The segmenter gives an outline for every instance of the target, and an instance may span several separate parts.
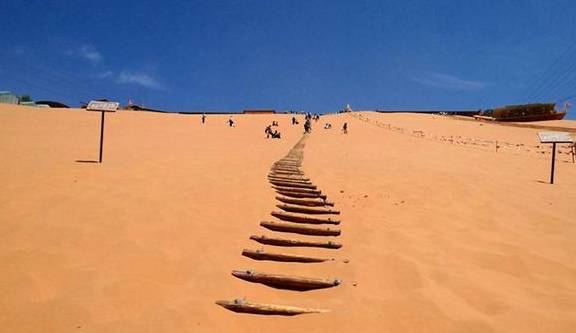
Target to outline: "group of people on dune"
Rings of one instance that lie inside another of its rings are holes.
[[[272,138],[281,139],[281,133],[276,129],[272,129],[272,127],[278,127],[279,125],[277,121],[273,121],[272,123],[265,128],[264,133],[266,134],[266,138]],[[308,113],[305,117],[304,130],[305,133],[310,133],[312,129],[312,125],[311,120],[319,121],[320,117],[318,114],[313,114]],[[235,123],[234,119],[231,115],[226,123],[231,127],[235,127]],[[345,122],[342,128],[342,132],[347,135],[348,127],[347,122]],[[297,125],[299,124],[298,120],[293,116],[291,120],[292,125]],[[332,127],[331,123],[326,123],[323,129],[331,129]],[[206,115],[202,114],[201,120],[204,125],[206,119]]]
[[[273,121],[272,124],[267,126],[265,130],[266,136],[266,138],[280,139],[282,134],[275,129],[273,131],[272,127],[276,127],[279,126],[277,121]]]

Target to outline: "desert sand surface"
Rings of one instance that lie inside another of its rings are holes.
[[[164,114],[122,111],[107,115],[103,164],[97,164],[100,114],[81,110],[56,110],[0,106],[0,327],[7,332],[576,332],[576,167],[564,146],[557,157],[555,185],[549,185],[550,147],[539,145],[535,129],[492,125],[429,115],[358,113],[323,116],[305,141],[303,170],[341,213],[341,250],[288,248],[277,251],[336,259],[325,263],[285,263],[257,261],[241,256],[242,249],[274,249],[249,240],[250,234],[298,239],[317,239],[321,237],[281,235],[258,226],[261,220],[274,220],[275,194],[266,177],[271,165],[285,155],[302,138],[302,115],[299,126],[289,126],[290,115],[234,115],[238,127],[228,128],[226,115],[209,115],[203,126],[198,115]],[[276,289],[238,279],[229,274],[235,269],[340,279],[342,284],[333,288],[302,292]],[[328,309],[329,313],[289,317],[236,314],[213,302],[237,298],[258,302]],[[265,139],[264,127],[277,119],[282,140]],[[350,126],[348,135],[339,131],[345,121]],[[326,121],[334,124],[331,130],[321,129]],[[574,122],[561,121],[560,126],[571,127]]]

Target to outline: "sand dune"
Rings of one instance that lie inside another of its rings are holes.
[[[290,115],[236,115],[237,128],[226,126],[227,116],[209,116],[203,126],[199,116],[121,111],[107,117],[104,164],[88,163],[98,158],[99,115],[81,110],[50,110],[0,106],[0,183],[0,325],[6,332],[158,332],[162,331],[199,332],[570,332],[576,331],[576,207],[576,167],[567,153],[558,155],[556,185],[548,185],[550,156],[537,140],[538,129],[500,126],[427,115],[358,113],[322,117],[305,143],[303,169],[340,212],[342,249],[284,248],[281,252],[335,259],[324,263],[285,263],[253,260],[241,255],[242,249],[275,249],[250,240],[250,235],[280,236],[259,226],[259,221],[275,219],[269,213],[278,209],[275,194],[266,177],[272,163],[283,157],[301,138],[302,127],[289,125]],[[276,289],[234,278],[230,271],[242,269],[343,280],[339,287],[301,292]],[[329,313],[285,317],[236,314],[213,304],[218,299],[245,298],[257,302],[330,309]],[[282,140],[265,140],[264,127],[273,120],[279,120]],[[325,237],[291,236],[295,239],[325,240]],[[349,133],[345,136],[338,129],[348,121]],[[334,129],[322,130],[323,122],[332,122]],[[573,127],[574,122],[563,121],[553,125]]]

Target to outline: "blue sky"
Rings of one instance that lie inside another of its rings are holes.
[[[318,112],[335,111],[350,103],[354,109],[473,109],[540,101],[562,102],[564,97],[576,95],[576,0],[484,1],[405,0],[401,1],[295,1],[271,0],[263,1],[113,1],[1,0],[0,5],[0,90],[31,94],[34,99],[54,99],[73,105],[96,98],[107,98],[126,103],[129,98],[146,106],[169,110],[241,110],[245,108],[269,108]]]

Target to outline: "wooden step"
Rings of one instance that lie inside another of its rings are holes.
[[[304,199],[293,198],[281,196],[276,196],[275,198],[279,201],[290,204],[304,206],[334,206],[334,203],[325,201],[324,200]]]
[[[269,169],[274,172],[286,172],[299,173],[299,174],[303,173],[303,171],[297,168],[293,168],[277,167],[273,167]]]
[[[301,188],[296,188],[292,187],[282,186],[273,185],[272,187],[276,190],[278,190],[290,192],[307,193],[316,194],[321,194],[321,192],[320,190]]]
[[[295,205],[282,204],[278,204],[277,207],[287,212],[299,213],[306,214],[317,214],[315,215],[328,214],[339,215],[341,211],[326,208],[312,207],[306,207]]]
[[[283,169],[281,168],[287,169],[300,170],[300,166],[295,164],[294,165],[286,164],[280,164],[276,163],[271,166],[272,170],[274,168],[278,168]]]
[[[317,198],[325,200],[327,199],[327,196],[322,194],[308,193],[297,192],[281,190],[276,190],[277,193],[287,197],[298,198]]]
[[[312,217],[304,215],[299,215],[291,213],[276,211],[272,211],[271,215],[281,220],[286,221],[298,223],[313,224],[331,224],[336,225],[340,224],[340,221],[329,218],[323,217]]]
[[[261,221],[260,225],[270,230],[281,232],[294,233],[305,235],[330,236],[339,236],[342,232],[338,229],[320,226],[312,226],[295,223],[280,222],[270,221]]]
[[[268,176],[268,180],[271,181],[276,181],[292,183],[300,184],[304,184],[313,185],[310,181],[309,179],[300,178],[288,177],[272,176]]]
[[[330,241],[324,242],[306,241],[296,240],[277,238],[268,237],[264,235],[260,236],[253,235],[249,238],[262,244],[277,246],[292,247],[312,247],[332,249],[338,249],[342,247],[342,245],[336,242]]]
[[[328,261],[333,260],[333,259],[316,258],[312,257],[286,254],[266,252],[263,250],[255,250],[245,249],[242,251],[242,255],[250,258],[256,260],[263,260],[283,262],[289,262],[312,263],[316,263]]]
[[[295,188],[315,189],[317,188],[315,185],[302,183],[286,181],[270,180],[269,181],[270,183],[275,185],[277,186]]]
[[[305,308],[292,306],[278,305],[272,304],[254,303],[239,299],[236,299],[232,301],[222,300],[216,301],[216,304],[234,312],[241,313],[259,314],[266,315],[274,315],[291,316],[303,314],[320,313],[324,313],[329,312],[329,310],[309,308]]]
[[[302,175],[295,175],[283,174],[269,173],[267,177],[270,179],[271,178],[275,178],[288,180],[307,181],[311,181],[311,179]]]
[[[272,167],[273,166],[286,167],[294,167],[298,168],[301,167],[302,164],[301,163],[297,163],[284,161],[280,161],[273,163]]]
[[[306,277],[294,276],[279,274],[272,274],[259,272],[250,270],[241,271],[237,270],[232,271],[232,275],[243,280],[255,283],[260,283],[274,288],[303,291],[328,288],[335,287],[341,284],[341,280],[335,279],[314,278]]]
[[[271,170],[269,173],[269,175],[276,175],[299,176],[303,176],[305,175],[304,172],[300,171],[301,172],[284,171],[278,170]]]

